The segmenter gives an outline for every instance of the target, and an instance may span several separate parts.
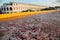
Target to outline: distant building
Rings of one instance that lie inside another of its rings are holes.
[[[31,4],[27,4],[15,2],[9,2],[11,3],[6,3],[1,6],[1,11],[4,13],[11,13],[16,12],[20,12],[24,10],[30,9],[35,10],[39,10],[47,7],[45,6],[35,5]]]
[[[60,6],[56,6],[55,9],[59,11],[60,11]]]

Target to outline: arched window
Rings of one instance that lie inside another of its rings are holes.
[[[8,8],[7,6],[7,10],[10,10]]]
[[[3,9],[6,10],[6,8]]]
[[[12,7],[10,7],[10,10],[12,10]]]
[[[2,9],[3,11],[3,8]]]

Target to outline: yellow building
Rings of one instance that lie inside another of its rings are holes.
[[[15,2],[9,2],[11,3],[6,3],[1,6],[1,9],[3,13],[8,13],[15,12],[19,12],[29,9],[35,10],[39,10],[47,7],[45,6],[36,5],[30,4],[21,3]]]

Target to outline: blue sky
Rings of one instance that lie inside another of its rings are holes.
[[[25,3],[34,4],[41,5],[52,6],[58,5],[56,2],[55,4],[56,0],[0,0],[0,4],[6,3],[9,2],[18,2]]]

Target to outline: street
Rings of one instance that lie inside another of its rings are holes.
[[[50,13],[42,14],[38,14],[31,16],[27,17],[14,20],[5,22],[0,22],[0,40],[60,40],[60,12],[48,12]]]

